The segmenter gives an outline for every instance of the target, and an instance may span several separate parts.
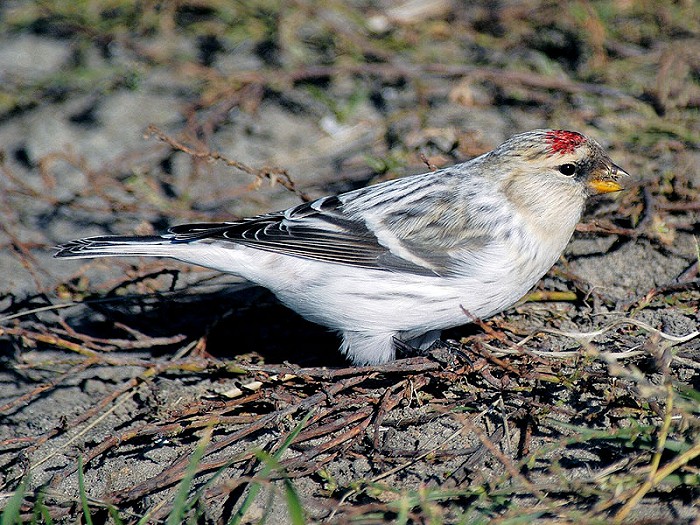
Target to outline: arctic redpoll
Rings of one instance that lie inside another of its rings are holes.
[[[589,196],[622,190],[618,180],[627,173],[612,162],[596,141],[576,132],[560,130],[536,130],[516,135],[492,151],[463,164],[387,182],[335,196],[326,197],[282,211],[229,222],[188,224],[173,227],[164,236],[102,236],[72,241],[58,247],[55,257],[152,256],[168,257],[238,275],[271,290],[286,305],[312,321],[341,332],[341,349],[354,364],[378,364],[394,359],[397,343],[425,350],[437,340],[442,329],[464,324],[475,318],[485,319],[513,305],[551,268],[568,243]]]

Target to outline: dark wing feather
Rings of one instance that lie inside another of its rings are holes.
[[[189,224],[174,227],[169,230],[169,238],[174,242],[187,242],[206,239],[224,240],[262,250],[338,264],[389,271],[401,271],[424,275],[437,275],[433,268],[425,267],[397,256],[379,242],[376,236],[362,219],[343,212],[343,204],[338,197],[326,197],[310,203],[306,203],[286,211],[258,216],[236,222]]]

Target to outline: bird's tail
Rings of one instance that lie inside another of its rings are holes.
[[[118,256],[160,256],[173,257],[173,241],[167,238],[159,236],[99,236],[75,240],[56,246],[55,258],[88,258]]]

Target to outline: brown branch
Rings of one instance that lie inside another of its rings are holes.
[[[199,159],[220,161],[229,166],[237,169],[255,177],[261,181],[267,179],[273,183],[278,183],[285,188],[299,196],[305,202],[311,201],[310,197],[296,188],[295,184],[291,177],[285,169],[274,167],[266,167],[258,169],[254,169],[239,161],[229,158],[218,152],[210,150],[202,151],[196,150],[171,137],[154,125],[150,125],[147,129],[147,136],[154,136],[159,140],[168,144],[171,148],[185,153],[195,158]]]

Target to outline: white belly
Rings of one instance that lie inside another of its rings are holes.
[[[397,332],[443,329],[471,322],[475,318],[486,318],[512,305],[526,293],[553,264],[550,260],[529,260],[525,265],[522,257],[512,249],[495,248],[493,253],[481,254],[487,261],[500,261],[497,266],[471,260],[467,271],[461,276],[444,277],[419,275],[328,264],[241,247],[222,249],[219,255],[225,259],[221,265],[210,259],[206,265],[230,272],[232,257],[238,259],[239,275],[268,288],[275,293],[282,302],[311,321],[339,330],[386,331]]]

